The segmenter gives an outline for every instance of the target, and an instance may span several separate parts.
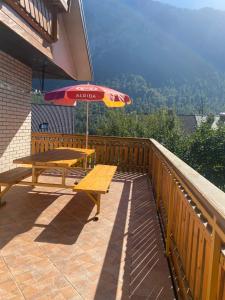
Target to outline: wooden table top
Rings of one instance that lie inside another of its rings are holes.
[[[30,164],[35,166],[52,167],[66,167],[64,168],[70,167],[85,159],[87,157],[95,153],[94,149],[72,148],[65,147],[61,147],[55,149],[24,157],[14,160],[13,163],[20,164]]]

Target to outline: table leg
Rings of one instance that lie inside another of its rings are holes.
[[[94,167],[96,163],[96,153],[95,151],[91,157],[91,168],[95,168]]]
[[[64,185],[65,187],[66,181],[66,169],[62,169],[62,185]]]
[[[98,221],[98,216],[100,213],[100,206],[101,194],[97,193],[92,193],[86,192],[86,193],[94,203],[97,207],[97,211],[95,217],[94,216],[94,221]]]
[[[2,200],[1,195],[0,198],[0,207],[4,206],[6,203],[6,202]]]
[[[100,203],[101,195],[100,194],[96,194],[96,202],[97,210],[96,214],[94,218],[94,221],[98,221],[99,220],[98,216],[100,213]]]
[[[0,185],[0,207],[4,206],[5,204],[6,206],[6,203],[2,198],[5,193],[10,189],[11,185],[6,186],[2,191],[2,187]]]
[[[1,185],[0,187],[0,207],[3,206],[3,202],[1,196]]]
[[[96,195],[97,205],[97,211],[96,215],[99,215],[100,213],[100,201],[101,195],[99,194]]]
[[[87,168],[88,158],[86,154],[84,162],[84,169],[86,172]]]
[[[35,166],[32,166],[32,186],[34,187],[37,182],[37,172]]]

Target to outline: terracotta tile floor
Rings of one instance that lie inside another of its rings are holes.
[[[124,299],[160,299],[167,300],[174,299],[171,281],[163,246],[161,234],[154,203],[146,175],[121,173],[116,175],[109,193],[102,197],[101,215],[98,223],[92,220],[95,213],[95,209],[89,199],[82,193],[73,193],[72,191],[53,188],[35,188],[19,185],[12,188],[5,196],[7,205],[0,209],[0,300],[12,299],[16,300],[23,299],[41,300],[54,299],[88,299],[102,300]],[[55,182],[59,179],[55,176],[48,177],[44,175],[40,180]]]

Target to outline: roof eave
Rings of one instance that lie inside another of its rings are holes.
[[[70,6],[70,12],[63,14],[59,16],[59,38],[57,42],[52,45],[53,62],[63,69],[72,79],[83,81],[89,81],[93,80],[93,71],[86,27],[83,9],[82,0],[72,0]]]

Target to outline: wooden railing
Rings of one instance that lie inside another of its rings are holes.
[[[147,172],[151,180],[159,215],[161,220],[166,247],[166,251],[178,289],[178,295],[180,299],[225,300],[225,194],[211,183],[156,141],[147,139],[126,138],[91,136],[89,140],[89,147],[96,149],[96,163],[117,164],[121,170],[136,172]],[[32,152],[37,153],[61,146],[80,147],[85,147],[85,137],[81,135],[70,135],[39,133],[33,133],[32,138]]]
[[[89,139],[89,148],[93,148],[96,149],[96,163],[107,164],[113,164],[118,165],[119,169],[125,171],[134,171],[147,172],[149,164],[149,139],[124,138],[112,137],[90,136]],[[37,133],[32,133],[32,153],[42,152],[62,146],[67,147],[85,148],[85,136],[81,135],[59,134]]]
[[[161,145],[155,141],[151,139],[151,162],[150,175],[156,199],[157,208],[163,224],[166,246],[166,253],[169,258],[176,277],[180,292],[181,299],[224,300],[225,296],[225,194],[211,183],[169,151]]]
[[[9,5],[24,19],[41,35],[42,35],[45,40],[49,42],[54,42],[57,38],[57,7],[51,4],[51,1],[37,0],[4,0]]]

